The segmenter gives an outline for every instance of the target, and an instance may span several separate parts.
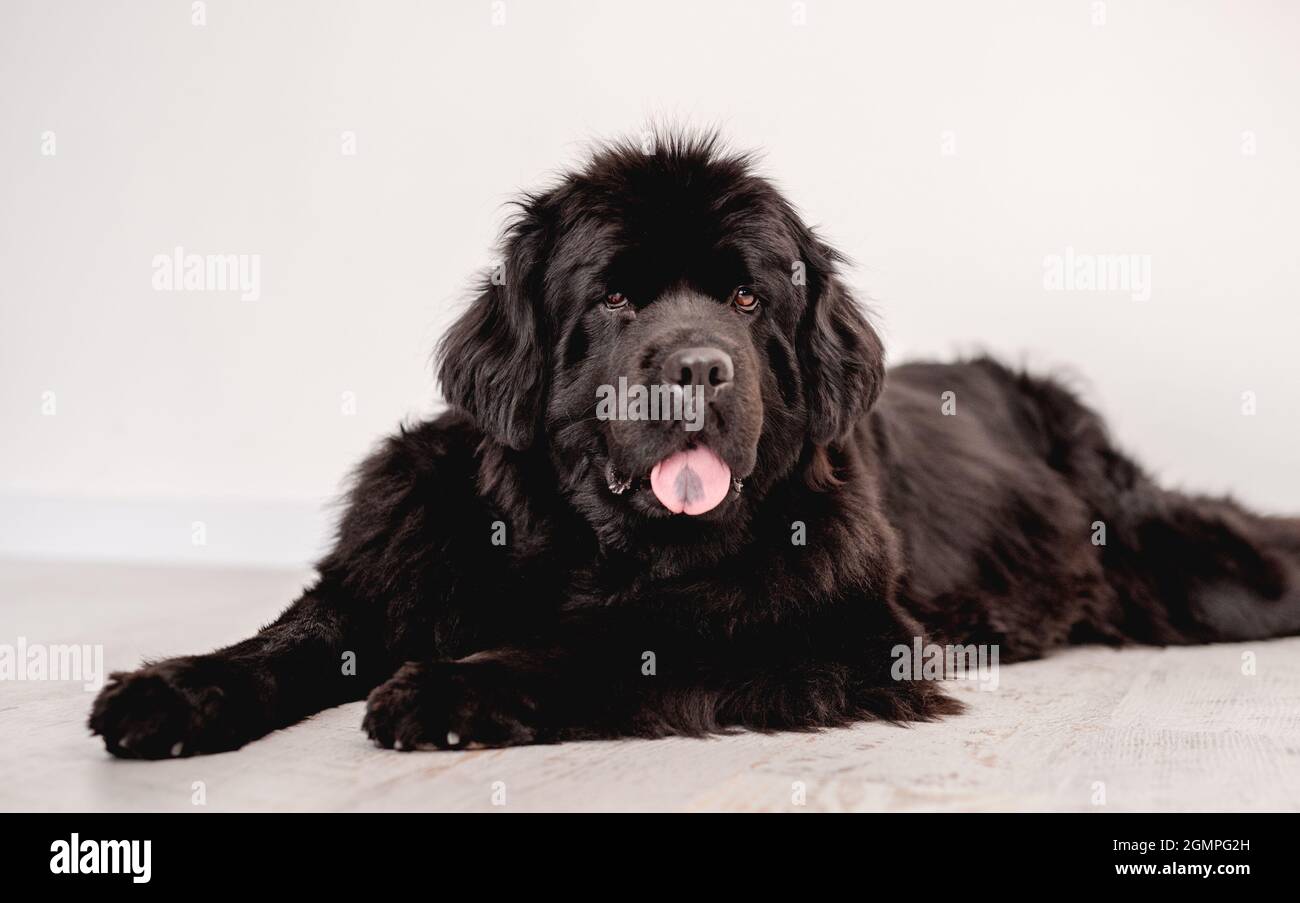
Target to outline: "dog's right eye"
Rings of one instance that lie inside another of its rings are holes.
[[[628,305],[628,299],[624,294],[616,292],[608,294],[605,300],[606,307],[611,310],[618,310]]]

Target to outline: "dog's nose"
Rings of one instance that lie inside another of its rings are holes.
[[[730,384],[734,375],[733,361],[728,353],[718,347],[689,347],[676,350],[666,357],[662,374],[666,384],[684,386],[699,385],[718,390]]]

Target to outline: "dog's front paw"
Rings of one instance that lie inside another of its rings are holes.
[[[537,700],[523,689],[521,676],[492,664],[450,663],[407,663],[389,680],[370,693],[362,728],[379,747],[403,750],[496,747],[543,742]]]
[[[177,659],[148,666],[134,672],[114,672],[95,700],[88,723],[92,732],[103,737],[107,750],[117,757],[157,759],[231,750],[242,746],[248,732],[239,730],[231,717],[231,695],[240,691],[237,680],[223,681],[225,669],[196,659]]]

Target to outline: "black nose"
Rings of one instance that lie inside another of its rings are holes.
[[[664,362],[663,377],[666,384],[683,386],[698,385],[720,389],[730,384],[734,375],[733,361],[728,353],[718,347],[688,347],[679,349],[668,355]]]

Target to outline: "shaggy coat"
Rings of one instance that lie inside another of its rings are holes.
[[[1109,440],[1101,419],[1061,385],[983,359],[885,368],[881,342],[836,271],[841,259],[743,157],[724,153],[713,139],[662,135],[653,153],[610,144],[549,190],[525,197],[503,238],[502,262],[439,345],[439,375],[449,410],[387,439],[360,468],[333,549],[318,566],[319,577],[276,621],[236,646],[116,673],[95,702],[89,723],[113,755],[152,758],[230,750],[329,706],[369,698],[363,728],[379,746],[411,750],[754,729],[808,730],[874,719],[904,722],[959,712],[939,683],[896,668],[898,650],[915,642],[996,647],[1004,664],[1077,642],[1177,644],[1256,639],[1300,632],[1300,521],[1254,515],[1229,501],[1163,490]],[[687,431],[681,421],[597,417],[599,389],[622,380],[702,392],[708,406],[701,430]],[[697,513],[673,513],[693,499]]]

